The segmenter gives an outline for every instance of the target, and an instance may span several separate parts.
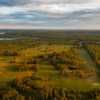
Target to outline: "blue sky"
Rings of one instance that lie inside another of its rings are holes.
[[[0,29],[5,28],[25,28],[36,29],[40,28],[47,29],[100,29],[100,0],[0,0]]]

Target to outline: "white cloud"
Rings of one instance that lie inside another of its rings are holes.
[[[7,21],[8,19],[8,22],[13,21],[16,23],[21,21],[22,20],[26,21],[27,22],[29,21],[29,23],[34,23],[32,24],[36,23],[42,26],[42,24],[46,22],[46,24],[50,25],[49,19],[45,21],[41,18],[44,17],[52,18],[54,22],[53,24],[52,22],[52,26],[56,25],[55,24],[55,20],[56,22],[58,17],[63,23],[63,17],[66,18],[66,23],[70,22],[71,24],[75,23],[80,24],[82,20],[83,21],[82,17],[87,19],[92,16],[93,16],[94,20],[96,17],[97,16],[93,13],[96,12],[96,14],[100,13],[100,0],[83,0],[85,1],[81,0],[58,0],[60,1],[56,0],[30,0],[30,2],[26,3],[23,2],[23,0],[21,4],[17,3],[17,5],[11,6],[0,6],[0,17],[3,16],[4,18],[3,20]],[[40,19],[33,20],[32,18],[36,17],[35,15],[34,17],[34,12],[38,12],[38,13],[40,12],[40,14],[37,15],[41,17]],[[25,15],[27,19],[24,20],[24,18],[20,18],[21,14],[25,14]],[[14,20],[13,17],[7,19],[7,18],[9,15],[13,16],[10,14],[14,14]],[[66,17],[71,14],[73,16],[68,16],[71,18],[67,19]],[[17,13],[19,17],[17,20],[16,16],[16,12]],[[90,12],[92,13],[87,13],[85,14],[82,12]],[[43,13],[42,17],[41,15],[42,12]],[[81,16],[81,19],[78,17]],[[26,20],[28,19],[32,19],[30,20]],[[88,23],[86,22],[84,21],[84,23]],[[89,20],[88,26],[90,22]],[[79,15],[77,15],[78,12]],[[99,16],[98,18],[100,19]],[[61,24],[63,27],[62,23]],[[93,23],[95,23],[94,21]],[[76,14],[76,17],[75,15]],[[59,20],[58,21],[59,23]],[[91,21],[92,22],[92,19]]]
[[[38,5],[30,4],[22,6],[7,7],[0,7],[0,15],[5,15],[14,13],[19,12],[23,12],[38,11],[45,12],[53,14],[62,14],[71,13],[79,11],[93,11],[91,10],[95,11],[100,10],[100,4],[94,3],[91,3],[87,4],[42,4]]]
[[[12,14],[17,12],[21,12],[25,11],[25,10],[19,7],[0,7],[0,15],[7,15]]]
[[[55,13],[56,14],[72,13],[72,12],[76,12],[76,11],[82,11],[82,10],[98,10],[100,8],[100,5],[97,4],[80,4],[80,5],[79,4],[48,4],[48,5],[43,4],[43,5],[40,5],[39,7],[36,6],[36,7],[33,7],[34,10],[39,10],[40,11],[48,12],[48,13]],[[29,9],[27,8],[27,9]],[[31,7],[32,8],[32,7]],[[31,9],[30,10],[31,10]]]

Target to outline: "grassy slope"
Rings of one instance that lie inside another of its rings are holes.
[[[54,69],[54,67],[50,65],[42,64],[41,64],[37,73],[34,73],[38,76],[40,76],[44,78],[47,77],[49,81],[49,84],[53,86],[54,87],[60,87],[73,89],[86,90],[91,89],[96,87],[94,86],[93,85],[93,84],[89,82],[81,80],[77,79],[79,80],[72,79],[68,79],[60,76],[58,71]],[[2,72],[2,65],[0,68],[1,73],[0,71],[0,77],[1,75],[0,80],[0,84],[1,88],[3,85],[5,88],[5,85],[4,85],[6,82],[11,80],[17,77],[18,76],[22,76],[30,74],[30,72],[17,72],[7,71],[6,67],[4,72]],[[82,49],[80,50],[82,51],[80,51],[83,57],[87,60],[87,65],[89,66],[93,66],[94,68],[94,66],[86,52]],[[66,46],[64,45],[59,47],[57,47],[56,45],[55,50],[61,52],[59,51],[66,50]],[[7,58],[1,57],[0,61],[3,62],[1,61],[7,62],[5,61],[10,61],[8,60],[12,58]],[[38,85],[39,84],[43,84],[44,82],[45,81],[37,80]],[[27,50],[27,52],[29,52],[31,56],[30,50],[31,49]],[[41,46],[38,48],[44,48],[45,46],[45,45],[41,47]],[[50,51],[52,50],[48,48],[48,51]],[[41,53],[39,50],[37,54]],[[53,47],[52,49],[54,49]],[[68,49],[68,46],[67,47]],[[37,49],[36,50],[37,52]]]
[[[94,88],[91,83],[78,79],[69,79],[60,75],[58,71],[53,68],[53,66],[49,65],[40,65],[40,69],[39,70],[36,74],[38,76],[43,78],[47,78],[47,79],[49,83],[52,87],[67,88],[71,89],[86,90],[93,89]],[[38,80],[37,83],[40,84],[45,84],[42,80]]]

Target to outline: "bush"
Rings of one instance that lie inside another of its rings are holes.
[[[9,50],[5,50],[7,51],[3,51],[1,54],[1,55],[6,56],[18,56],[18,53],[15,51]]]

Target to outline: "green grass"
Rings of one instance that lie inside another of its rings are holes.
[[[55,67],[51,65],[41,64],[39,65],[39,69],[36,73],[36,75],[40,76],[46,78],[44,77],[51,79],[57,79],[59,76],[59,72],[53,68]]]
[[[48,82],[51,87],[64,88],[73,90],[72,89],[83,91],[87,91],[95,88],[100,88],[100,85],[96,86],[97,85],[93,85],[94,83],[89,82],[85,80],[77,79],[70,79],[66,77],[61,76],[58,71],[54,69],[54,67],[50,65],[44,65],[46,64],[42,65],[44,64],[40,65],[39,66],[39,70],[34,74],[38,76],[38,77],[42,77],[42,79],[47,79]],[[37,84],[41,84],[42,85],[43,84],[44,86],[45,82],[44,80],[36,80]]]
[[[38,64],[38,71],[34,73],[35,75],[44,79],[47,79],[49,85],[51,85],[53,87],[64,88],[71,89],[75,89],[85,91],[95,88],[100,88],[100,86],[98,85],[93,85],[94,83],[90,81],[79,79],[69,79],[68,77],[64,77],[59,74],[59,71],[54,68],[55,67],[44,62],[40,63],[42,64]],[[66,52],[69,48],[73,46],[74,45],[53,45],[53,48],[52,45],[43,45],[39,46],[34,49],[34,47],[29,48],[25,49],[21,49],[21,51],[19,51],[21,55],[21,58],[20,55],[18,59],[20,58],[22,61],[24,58],[25,57],[33,57],[38,55],[45,54],[43,55],[50,53],[55,52],[55,51],[59,53],[60,52],[64,51]],[[18,76],[18,77],[28,75],[28,72],[24,71],[22,72],[18,72],[16,68],[14,67],[1,68],[3,67],[1,65],[0,69],[1,73],[0,74],[0,87],[6,87],[8,81],[12,81],[14,79]],[[91,60],[87,52],[82,48],[80,50],[79,48],[80,56],[81,57],[83,57],[86,62],[86,67],[89,67],[91,69],[93,68],[94,70],[95,66],[94,64]],[[0,57],[0,62],[8,62],[12,59],[14,58],[12,57]],[[45,84],[46,81],[42,80],[34,80],[38,83],[36,84]],[[30,73],[32,73],[31,71]],[[23,56],[24,55],[26,56]]]
[[[87,67],[91,68],[92,70],[92,68],[95,69],[96,67],[95,63],[91,60],[91,58],[87,52],[84,48],[81,48],[80,51],[81,56],[82,55],[86,62]]]
[[[70,90],[76,90],[83,91],[87,91],[98,88],[99,89],[100,88],[100,84],[97,85],[99,86],[94,85],[89,82],[84,81],[82,80],[68,79],[60,78],[59,76],[59,79],[51,80],[43,81],[45,80],[41,81],[43,80],[38,80],[34,81],[37,83],[35,84],[40,84],[41,86],[45,86],[47,84],[51,87],[62,88]]]

